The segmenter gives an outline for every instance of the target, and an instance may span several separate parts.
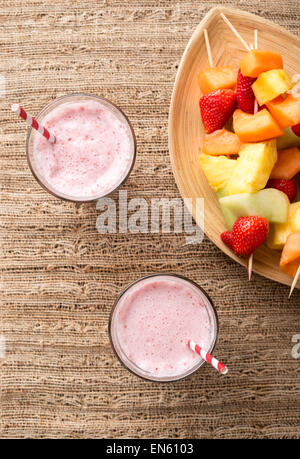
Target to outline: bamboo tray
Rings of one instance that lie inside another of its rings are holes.
[[[300,39],[279,26],[254,14],[235,9],[223,7],[217,7],[210,10],[195,30],[185,50],[177,73],[172,96],[169,119],[169,146],[173,171],[176,181],[182,197],[189,198],[203,197],[205,206],[204,217],[204,229],[207,236],[224,252],[239,263],[246,266],[246,261],[235,256],[220,239],[220,233],[226,229],[225,225],[215,192],[211,189],[202,171],[198,160],[204,132],[201,120],[198,102],[200,97],[200,91],[197,81],[197,76],[200,71],[209,67],[203,31],[205,27],[208,31],[213,58],[215,66],[227,65],[238,69],[240,60],[245,53],[244,47],[220,17],[220,13],[223,12],[249,45],[253,43],[254,29],[258,29],[258,38],[259,48],[274,50],[282,54],[285,68],[291,74],[300,73],[298,62]],[[290,277],[281,272],[279,266],[280,252],[271,250],[263,246],[255,252],[253,267],[254,271],[266,277],[284,284],[290,285],[292,281]],[[198,224],[195,207],[191,211]],[[300,288],[299,281],[296,288]]]

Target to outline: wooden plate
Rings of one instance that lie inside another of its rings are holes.
[[[217,7],[210,10],[196,29],[189,42],[183,55],[176,78],[171,103],[169,119],[169,147],[174,175],[182,197],[191,198],[204,197],[205,211],[204,221],[205,225],[204,230],[208,237],[227,254],[242,265],[246,265],[246,261],[235,256],[220,240],[220,233],[226,229],[220,207],[215,193],[210,187],[202,171],[198,160],[204,132],[201,120],[198,102],[200,97],[200,91],[197,81],[197,76],[200,71],[209,67],[204,39],[203,30],[207,28],[215,66],[226,65],[238,69],[240,61],[246,50],[222,19],[220,13],[224,13],[249,45],[253,43],[254,29],[258,29],[258,38],[259,48],[273,50],[282,54],[285,68],[289,73],[294,74],[300,71],[298,62],[300,39],[282,28],[262,18],[244,11],[223,7]],[[255,257],[253,267],[254,271],[266,277],[284,284],[291,285],[291,278],[281,272],[279,266],[280,252],[271,250],[264,246],[255,252]],[[197,222],[195,209],[191,209],[194,217]],[[300,289],[300,281],[296,286]]]

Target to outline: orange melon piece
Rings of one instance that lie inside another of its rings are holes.
[[[287,239],[286,243],[283,249],[280,261],[280,267],[282,271],[292,277],[296,275],[298,268],[300,264],[300,229],[290,234]]]
[[[297,124],[300,123],[300,98],[295,97],[291,94],[287,94],[287,96],[285,97],[281,95],[273,100],[266,103],[267,108],[268,108],[272,115],[281,127],[284,129]]]
[[[235,87],[237,79],[237,75],[235,71],[229,67],[213,67],[201,72],[198,76],[198,81],[200,89],[203,94],[207,94],[214,90],[221,89],[230,89]]]
[[[240,64],[241,71],[244,76],[254,77],[258,77],[259,74],[266,71],[274,69],[279,69],[283,68],[283,63],[281,55],[278,53],[270,51],[258,50],[252,50],[247,53],[242,60]]]
[[[210,155],[231,155],[238,154],[241,147],[241,142],[238,136],[232,132],[225,129],[217,130],[210,134],[206,134],[204,137],[203,149],[203,153]]]
[[[278,137],[284,134],[280,127],[268,111],[266,108],[254,114],[246,113],[239,109],[236,109],[233,115],[233,127],[235,132],[238,136],[242,142],[258,142]]]
[[[278,153],[277,161],[271,173],[270,178],[282,179],[286,179],[288,180],[293,178],[300,170],[300,150],[295,147],[284,150],[280,150],[276,153]]]

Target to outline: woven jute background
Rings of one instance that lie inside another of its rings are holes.
[[[76,205],[58,200],[41,189],[30,173],[25,156],[26,125],[10,112],[10,103],[21,102],[33,115],[54,98],[72,92],[96,93],[112,100],[127,113],[132,122],[137,136],[138,154],[134,170],[125,187],[129,197],[180,197],[171,170],[168,150],[167,123],[170,98],[177,67],[188,40],[203,16],[217,2],[188,0],[176,1],[163,0],[51,1],[30,0],[24,1],[0,0],[0,74],[6,78],[6,98],[1,101],[1,190],[2,296],[0,334],[6,339],[6,354],[1,360],[1,437],[94,437],[175,438],[300,437],[300,361],[291,356],[292,336],[300,333],[299,289],[288,302],[288,288],[255,275],[249,284],[245,270],[226,256],[206,238],[201,245],[186,245],[184,235],[164,234],[123,234],[101,235],[96,230],[97,209],[94,204]],[[220,331],[216,355],[230,366],[229,376],[221,377],[207,366],[183,382],[161,385],[143,381],[125,371],[112,352],[107,333],[108,318],[115,298],[124,286],[139,276],[158,271],[172,271],[186,275],[204,287],[215,302],[220,322]],[[263,15],[297,34],[300,15],[300,1],[263,1],[238,0],[221,2]]]

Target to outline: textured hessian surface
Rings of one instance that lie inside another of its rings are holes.
[[[180,197],[172,173],[168,154],[167,123],[171,92],[179,61],[192,32],[203,16],[216,2],[138,0],[120,1],[0,1],[0,74],[6,77],[7,97],[1,103],[1,239],[2,303],[0,307],[0,333],[6,337],[7,357],[0,361],[1,409],[0,437],[150,437],[218,438],[239,437],[300,437],[300,405],[299,360],[291,358],[292,336],[300,333],[299,316],[299,289],[288,302],[288,288],[256,275],[248,284],[246,271],[227,257],[207,239],[200,245],[185,245],[185,236],[170,234],[128,234],[100,235],[95,228],[98,212],[93,204],[79,206],[58,200],[44,192],[34,180],[27,165],[25,153],[26,127],[10,110],[10,103],[21,103],[34,115],[53,98],[72,92],[98,93],[118,104],[130,117],[137,135],[138,155],[134,170],[124,189],[128,190],[128,197]],[[207,366],[184,382],[162,385],[148,383],[131,375],[121,366],[111,350],[107,332],[109,314],[116,296],[125,285],[139,276],[158,271],[172,271],[186,275],[204,287],[214,300],[219,315],[220,333],[215,355],[230,366],[229,376],[221,377]],[[300,1],[241,1],[221,2],[263,15],[298,34]]]

